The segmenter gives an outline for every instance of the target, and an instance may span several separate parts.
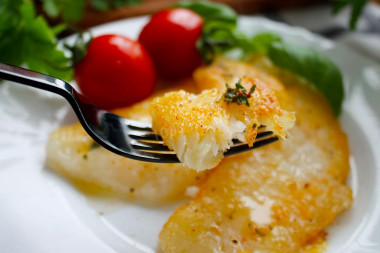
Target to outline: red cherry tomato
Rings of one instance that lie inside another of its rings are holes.
[[[153,92],[156,80],[153,63],[149,55],[140,43],[123,36],[117,35],[103,35],[93,39],[90,44],[86,56],[75,66],[75,79],[83,95],[92,103],[102,108],[109,109],[129,105],[148,97]]]
[[[177,79],[190,76],[194,69],[201,64],[201,57],[196,48],[196,42],[201,35],[203,20],[201,16],[190,10],[182,8],[175,8],[162,11],[152,16],[149,22],[140,33],[139,40],[145,47],[152,57],[158,74],[165,79]]]

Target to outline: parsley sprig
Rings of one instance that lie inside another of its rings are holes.
[[[249,92],[241,85],[241,79],[239,79],[239,81],[235,84],[235,88],[230,87],[230,86],[227,82],[226,85],[227,90],[224,95],[223,98],[227,103],[227,104],[236,103],[239,105],[241,104],[245,104],[246,106],[250,106],[248,99],[249,99],[255,90],[256,89],[256,85],[252,86]]]
[[[37,14],[35,6],[36,1],[28,0],[0,0],[0,62],[18,66],[24,66],[32,70],[50,75],[67,81],[71,81],[73,76],[73,70],[72,59],[66,54],[56,38],[59,33],[81,20],[86,6],[90,6],[96,10],[103,11],[128,5],[138,4],[142,0],[41,0],[43,9],[48,16],[54,18],[60,16],[63,23],[55,27],[51,27],[43,16]],[[78,56],[83,55],[84,50],[79,50],[77,46],[74,62],[78,61]],[[82,44],[84,49],[85,43]]]
[[[72,76],[72,70],[70,66],[70,61],[63,51],[58,47],[58,43],[55,36],[57,31],[61,30],[61,26],[57,29],[51,28],[43,17],[37,15],[32,1],[24,0],[0,0],[0,62],[6,63],[19,66],[25,64],[29,69],[48,74],[64,80],[71,80]]]

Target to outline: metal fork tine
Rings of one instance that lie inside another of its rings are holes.
[[[128,136],[133,139],[138,140],[156,141],[163,143],[162,140],[161,136],[157,135],[153,133],[148,133],[140,131],[134,130],[132,130],[128,132]]]
[[[128,125],[126,126],[132,130],[135,130],[149,132],[153,132],[152,128],[150,127],[141,127],[132,125]]]
[[[260,142],[260,141],[268,139],[268,137],[274,137],[273,132],[269,131],[265,132],[264,132],[259,136],[257,136],[254,142],[254,144]],[[234,140],[234,144],[230,147],[230,149],[234,147],[243,146],[247,146],[247,144],[246,142],[242,142],[238,140]],[[225,151],[228,152],[228,151],[229,150]]]
[[[268,131],[264,132],[259,132],[256,137],[256,139],[260,139],[261,138],[266,137],[273,134],[273,132],[271,131]]]
[[[150,132],[154,132],[150,123],[145,123],[141,122],[133,121],[133,123],[128,122],[127,125],[127,127],[133,130],[142,131]],[[258,127],[258,129],[262,129],[266,127],[262,125]]]
[[[131,120],[129,120],[129,119],[125,121],[127,127],[132,130],[144,131],[149,132],[153,132],[152,127],[153,126],[149,123],[142,122]]]
[[[149,157],[149,159],[154,160],[156,161],[154,162],[165,163],[180,163],[176,154],[174,153],[169,153],[151,152],[142,150],[138,152],[140,156]]]
[[[169,152],[169,151],[174,153],[175,152],[171,150],[166,146],[162,144],[153,143],[147,142],[141,142],[137,140],[131,140],[131,146],[136,149],[142,150],[157,151],[162,151]]]
[[[257,141],[262,138],[272,135],[274,133],[271,131],[266,131],[264,132],[259,132],[256,137],[255,141]],[[245,143],[237,139],[233,139],[232,142],[233,140],[233,146],[243,144]]]
[[[140,140],[154,141],[157,144],[163,144],[163,140],[162,140],[161,136],[155,134],[151,128],[151,124],[147,123],[137,122],[132,121],[132,123],[128,122],[127,127],[131,129],[131,130],[128,135],[133,139]],[[263,132],[258,132],[256,139],[257,138],[261,138],[272,134],[274,133],[270,131],[267,131]],[[241,143],[241,142],[237,140],[233,140],[235,145],[236,144]],[[265,128],[265,126],[259,126],[258,128],[259,130]]]
[[[154,160],[162,162],[173,163],[179,162],[179,161],[174,151],[170,150],[167,146],[165,146],[161,136],[155,134],[151,128],[151,124],[145,123],[129,120],[126,125],[130,130],[127,135],[131,138],[131,147],[138,151],[143,156],[150,157]],[[228,156],[254,149],[267,145],[276,141],[279,139],[277,136],[273,136],[273,131],[259,131],[265,129],[265,126],[258,126],[258,133],[253,147],[250,147],[246,144],[236,139],[233,140],[233,145],[229,150],[224,153],[225,156]]]
[[[236,154],[243,152],[261,147],[269,144],[279,140],[280,139],[276,136],[275,136],[261,140],[255,141],[253,147],[250,147],[246,144],[239,145],[233,146],[227,151],[223,154],[226,156],[228,156]]]
[[[179,161],[175,153],[162,143],[163,141],[151,143],[146,140],[151,141],[151,134],[146,135],[134,136],[137,139],[132,140],[132,147],[138,150],[147,154],[152,155],[155,157],[159,156],[167,162],[174,162]],[[269,131],[259,133],[258,134],[253,147],[250,147],[246,144],[238,140],[234,139],[234,144],[228,151],[223,154],[226,156],[228,156],[254,149],[267,145],[276,141],[279,139],[278,137],[273,135],[273,132]]]

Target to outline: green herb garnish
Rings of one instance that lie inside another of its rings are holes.
[[[188,2],[176,4],[179,6],[190,9],[196,12],[204,18],[204,23],[201,37],[197,43],[198,50],[206,63],[212,62],[216,55],[223,55],[240,59],[248,59],[254,54],[260,54],[267,55],[273,63],[277,66],[290,71],[308,80],[314,88],[320,91],[325,95],[333,110],[336,117],[340,114],[344,95],[343,82],[343,78],[341,73],[335,64],[327,57],[312,49],[301,47],[297,45],[291,45],[283,41],[279,36],[269,32],[260,33],[252,37],[247,36],[240,31],[237,26],[237,14],[231,9],[223,5],[202,1],[200,2]],[[234,94],[233,89],[226,93],[225,100],[230,103],[237,102],[246,104],[247,99],[242,96],[236,97],[237,87]],[[355,13],[365,4],[358,3],[366,0],[341,0],[343,1],[354,2],[357,9]]]
[[[288,70],[301,76],[310,81],[314,88],[318,89],[320,91],[325,95],[331,106],[335,115],[338,116],[341,111],[341,107],[344,97],[343,78],[337,66],[325,56],[313,50],[296,46],[286,43],[274,43],[270,48],[268,52],[269,57],[275,65]]]
[[[72,55],[71,60],[71,66],[74,68],[76,65],[78,63],[84,58],[87,53],[87,50],[93,38],[91,32],[87,31],[83,32],[79,32],[73,45],[70,45],[66,43],[65,42],[64,47],[70,51]]]
[[[71,81],[73,77],[73,68],[71,58],[66,55],[62,47],[59,46],[56,37],[58,34],[82,19],[83,13],[87,5],[98,11],[105,11],[124,6],[138,4],[142,0],[40,0],[42,3],[43,10],[50,18],[59,18],[63,23],[51,28],[44,17],[36,14],[35,5],[38,1],[26,0],[0,0],[0,62],[18,66],[25,66],[29,69],[47,74],[67,81]]]
[[[250,106],[248,99],[249,98],[250,98],[252,93],[255,91],[256,85],[252,86],[249,92],[241,85],[241,79],[239,79],[239,81],[235,84],[235,88],[231,88],[227,82],[226,85],[227,90],[224,95],[223,98],[229,104],[233,103],[237,103],[238,105],[243,104],[247,105],[245,106]]]
[[[96,149],[100,147],[100,145],[96,142],[92,142],[90,148],[90,150]]]
[[[93,10],[104,12],[113,9],[122,8],[120,7],[135,5],[141,3],[141,0],[41,0],[43,3],[43,9],[48,16],[52,18],[57,18],[59,15],[65,23],[76,23],[80,21],[87,6],[90,6]]]
[[[350,5],[351,7],[350,27],[350,29],[355,29],[356,27],[357,22],[361,14],[364,7],[369,0],[331,0],[333,3],[333,13],[336,14],[340,12],[341,10]]]
[[[256,228],[255,227],[255,231],[258,235],[262,236],[266,236],[267,235],[260,230]]]
[[[7,63],[13,65],[20,66],[24,64],[30,69],[36,71],[45,73],[68,81],[72,79],[72,68],[70,68],[70,62],[69,58],[65,56],[64,52],[58,48],[58,44],[54,33],[60,31],[64,27],[60,26],[56,29],[50,28],[45,19],[41,16],[37,16],[34,6],[32,1],[24,0],[1,0],[0,3],[0,62]]]

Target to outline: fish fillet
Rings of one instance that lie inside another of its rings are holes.
[[[266,131],[273,131],[275,135],[285,138],[287,130],[293,127],[295,119],[294,113],[283,110],[278,103],[274,89],[258,79],[243,77],[237,82],[248,91],[253,86],[254,91],[247,100],[248,104],[227,103],[222,98],[226,90],[225,86],[220,92],[218,89],[204,90],[201,94],[197,95],[182,91],[168,93],[161,97],[155,99],[150,106],[153,130],[161,136],[167,146],[175,151],[180,161],[188,167],[199,171],[213,168],[222,160],[224,152],[228,150],[233,143],[232,139],[237,139],[252,146],[256,138],[260,126],[264,125]]]
[[[165,225],[160,234],[160,246],[162,251],[167,253],[214,252],[242,253],[247,252],[302,252],[303,248],[318,240],[325,235],[324,230],[334,219],[340,213],[351,205],[352,195],[350,188],[344,184],[349,169],[347,140],[324,97],[299,85],[290,85],[284,91],[291,99],[283,99],[282,104],[285,108],[295,111],[297,116],[296,126],[290,130],[288,140],[269,145],[251,152],[227,158],[211,172],[206,181],[202,184],[196,197],[187,204],[177,209]],[[216,80],[214,87],[223,83],[226,80],[215,72],[225,73],[220,69],[228,66],[229,72],[234,72],[234,68],[246,68],[245,76],[258,70],[245,64],[223,61],[204,68],[195,74],[197,85],[210,87],[210,79]],[[279,84],[279,80],[272,80],[275,85]],[[202,83],[207,79],[207,84]]]

